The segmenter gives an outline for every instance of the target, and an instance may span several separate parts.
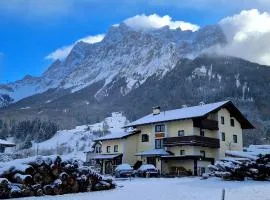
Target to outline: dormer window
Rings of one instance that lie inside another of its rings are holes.
[[[162,125],[156,125],[155,128],[155,132],[165,132],[165,125],[164,124]]]

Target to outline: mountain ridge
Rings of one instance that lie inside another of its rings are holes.
[[[66,59],[62,61],[58,60],[54,61],[44,73],[39,77],[26,76],[21,80],[4,85],[0,89],[0,95],[7,95],[15,102],[26,97],[47,91],[48,89],[57,88],[71,89],[71,92],[77,91],[97,81],[106,80],[105,85],[100,89],[99,93],[106,95],[106,86],[116,75],[121,74],[122,77],[127,77],[127,88],[123,88],[123,94],[128,93],[134,85],[144,82],[146,77],[147,78],[158,71],[166,72],[172,69],[178,59],[199,52],[204,49],[214,45],[226,42],[225,37],[218,25],[210,26],[200,29],[196,32],[188,31],[181,31],[180,29],[172,30],[165,26],[159,29],[155,29],[150,31],[138,31],[131,28],[122,22],[119,26],[112,26],[101,43],[90,44],[83,42],[78,42],[72,49]],[[7,105],[7,103],[2,103],[2,107]],[[154,57],[160,57],[156,61]],[[125,60],[120,58],[125,56]],[[97,98],[101,95],[96,94]],[[137,62],[140,60],[144,62]]]

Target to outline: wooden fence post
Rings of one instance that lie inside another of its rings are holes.
[[[225,200],[225,188],[223,188],[222,191],[222,196],[221,200]]]

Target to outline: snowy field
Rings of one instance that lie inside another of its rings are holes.
[[[270,200],[270,182],[266,182],[246,181],[242,182],[232,181],[225,181],[215,178],[211,178],[207,180],[201,180],[197,177],[195,178],[170,178],[166,179],[164,178],[142,179],[138,178],[131,180],[117,180],[118,187],[114,190],[105,191],[99,192],[95,192],[74,194],[70,194],[59,196],[33,197],[29,198],[19,198],[27,200],[33,199],[46,200],[60,199],[67,200],[87,200],[91,199],[100,200],[121,200],[119,199],[128,200],[181,200],[220,200],[221,198],[222,189],[225,188],[226,191],[225,200],[253,200],[257,199],[262,200]]]

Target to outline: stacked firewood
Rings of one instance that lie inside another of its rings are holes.
[[[270,154],[267,155],[260,155],[256,158],[258,159],[243,158],[239,159],[233,158],[226,158],[222,159],[219,161],[215,162],[215,165],[210,165],[209,168],[210,172],[209,176],[210,175],[222,178],[225,180],[245,180],[245,178],[250,178],[254,180],[269,180],[270,176]]]
[[[73,193],[94,191],[111,189],[115,187],[115,185],[111,179],[107,179],[96,173],[88,167],[82,166],[77,160],[63,160],[58,155],[53,157],[38,157],[34,159],[30,159],[19,162],[11,162],[0,169],[0,199],[32,196],[53,195],[59,195],[69,193]]]

